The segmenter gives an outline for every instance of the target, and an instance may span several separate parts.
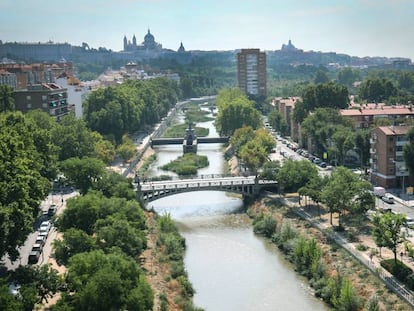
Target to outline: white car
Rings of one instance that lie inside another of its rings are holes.
[[[383,196],[382,195],[382,200],[387,203],[392,204],[394,203],[394,198],[391,194],[387,193]]]
[[[43,221],[40,226],[39,231],[40,232],[44,232],[48,233],[51,227],[51,223],[48,221]]]

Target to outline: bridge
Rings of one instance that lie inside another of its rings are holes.
[[[175,195],[175,194],[196,191],[221,191],[241,194],[245,197],[252,197],[257,195],[264,190],[275,191],[278,185],[277,181],[260,179],[255,176],[249,176],[245,177],[241,176],[226,176],[213,174],[215,175],[205,175],[187,179],[180,179],[160,181],[150,181],[140,182],[136,177],[137,195],[141,202],[146,203],[168,196]]]
[[[179,144],[183,144],[183,138],[153,138],[151,141],[151,146],[160,145]],[[226,143],[229,141],[229,137],[198,137],[197,140],[198,143]]]

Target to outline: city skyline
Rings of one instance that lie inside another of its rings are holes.
[[[306,51],[336,52],[361,57],[367,56],[406,57],[414,60],[414,39],[407,34],[414,28],[414,0],[348,0],[333,4],[328,0],[295,0],[291,1],[269,0],[220,1],[216,0],[205,1],[177,0],[73,0],[69,2],[61,0],[29,0],[25,1],[3,0],[0,3],[0,18],[2,22],[0,29],[0,39],[4,42],[42,42],[51,41],[60,43],[67,42],[73,45],[81,45],[84,41],[94,48],[103,47],[116,51],[122,51],[124,34],[130,40],[134,34],[140,44],[149,29],[159,43],[165,48],[177,50],[182,41],[186,50],[234,50],[244,48],[258,48],[262,50],[278,50],[291,39],[295,46]]]

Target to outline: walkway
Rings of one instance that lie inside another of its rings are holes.
[[[371,259],[367,253],[357,250],[353,244],[348,242],[340,233],[330,231],[331,227],[329,224],[319,221],[319,219],[314,217],[304,210],[304,208],[298,206],[297,199],[280,198],[281,202],[288,206],[296,208],[292,209],[297,215],[311,223],[316,228],[317,228],[327,236],[335,241],[339,245],[345,249],[355,258],[381,279],[386,285],[389,288],[412,306],[414,307],[414,297],[412,292],[408,290],[387,271],[380,266],[378,262]]]

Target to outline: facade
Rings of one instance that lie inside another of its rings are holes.
[[[410,184],[411,179],[403,156],[403,146],[409,142],[407,136],[410,126],[384,126],[376,128],[371,131],[371,137],[370,141],[371,145],[370,152],[371,182],[374,186],[380,186],[386,188],[400,188],[403,193],[405,193],[406,186]]]
[[[243,49],[237,54],[238,74],[238,84],[239,88],[243,90],[246,94],[256,96],[266,96],[266,53],[262,52],[258,49]]]
[[[279,112],[289,126],[290,136],[292,140],[301,144],[300,125],[292,119],[292,114],[296,103],[301,97],[290,97],[286,98],[278,97],[273,99],[271,103]]]
[[[53,83],[57,77],[64,73],[69,74],[73,74],[73,64],[70,62],[58,62],[56,63],[35,63],[31,64],[13,63],[0,63],[0,85],[3,84],[9,85],[16,89],[27,89],[31,85],[45,83]]]
[[[123,43],[124,51],[133,51],[131,52],[142,50],[154,50],[158,51],[162,49],[162,45],[158,43],[155,41],[155,37],[151,34],[150,30],[148,28],[148,31],[144,38],[144,41],[139,45],[138,46],[137,41],[135,35],[133,35],[132,42],[128,40],[126,36],[124,36]]]
[[[58,120],[63,116],[66,115],[70,112],[71,108],[67,100],[67,89],[63,88],[55,83],[42,83],[44,84],[39,84],[28,86],[28,88],[23,90],[16,90],[13,94],[16,109],[25,113],[31,110],[39,109],[47,113]]]
[[[392,124],[398,124],[406,122],[407,119],[414,119],[414,111],[413,107],[409,105],[403,106],[387,106],[383,104],[367,104],[357,109],[349,109],[341,110],[340,112],[342,116],[351,118],[355,129],[362,128],[367,128],[371,127],[374,123],[376,119],[386,119],[390,120]]]

